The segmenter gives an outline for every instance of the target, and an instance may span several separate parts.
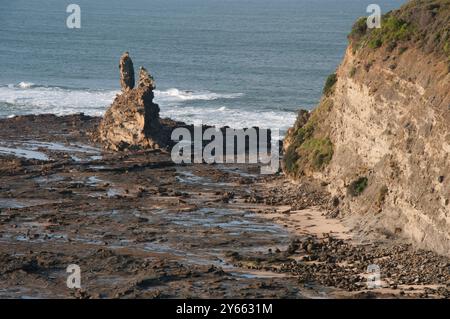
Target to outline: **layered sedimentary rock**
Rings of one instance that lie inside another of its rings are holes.
[[[133,63],[127,52],[121,58],[119,67],[122,92],[115,99],[113,103],[106,112],[99,129],[99,136],[105,147],[113,150],[136,149],[152,149],[169,147],[170,143],[170,130],[163,127],[159,114],[159,106],[153,102],[155,85],[154,80],[145,68],[140,67],[138,86],[134,87],[135,82],[134,77]]]
[[[381,29],[368,30],[364,19],[357,21],[349,37],[350,43],[343,61],[335,73],[328,78],[320,104],[309,114],[301,112],[295,127],[290,129],[285,142],[284,170],[291,178],[300,179],[305,176],[316,178],[335,196],[336,212],[358,228],[361,236],[380,235],[389,238],[403,237],[424,248],[450,255],[450,0],[437,0],[433,1],[411,1],[400,9],[383,16]]]

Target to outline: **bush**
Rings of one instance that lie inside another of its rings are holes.
[[[397,18],[393,16],[390,16],[382,22],[382,31],[387,34],[384,35],[385,40],[394,40],[392,41],[408,40],[412,32],[410,25],[406,21]]]
[[[350,39],[356,40],[356,41],[360,39],[366,34],[367,30],[367,17],[362,17],[358,19],[354,25],[353,24],[352,30],[349,36]]]
[[[409,23],[390,14],[389,14],[382,17],[381,28],[373,29],[364,29],[361,18],[354,26],[350,38],[358,42],[353,46],[358,48],[364,46],[366,43],[369,48],[374,49],[379,48],[385,44],[389,45],[391,49],[395,48],[398,42],[408,40],[410,39],[414,32],[413,28]]]
[[[331,161],[333,154],[333,144],[329,138],[323,138],[318,136],[317,127],[328,114],[333,106],[332,100],[324,99],[319,105],[311,114],[306,123],[302,120],[299,120],[298,123],[304,123],[294,131],[291,136],[292,141],[285,153],[283,161],[285,171],[292,176],[301,176],[307,169],[320,170]]]
[[[327,79],[323,90],[323,94],[328,95],[332,92],[332,89],[335,84],[337,81],[337,76],[334,72],[333,74],[329,75]]]
[[[313,135],[314,129],[314,121],[309,120],[306,124],[298,129],[294,134],[293,142],[288,148],[284,157],[285,166],[287,171],[291,173],[294,173],[298,171],[298,162],[300,158],[298,151],[299,147],[308,139]]]
[[[378,38],[370,40],[368,44],[371,49],[376,49],[382,46],[383,43],[381,39]]]
[[[296,147],[294,145],[290,145],[290,147],[288,148],[284,157],[285,168],[290,174],[294,173],[298,170],[298,166],[297,162],[299,158]]]
[[[312,165],[315,169],[320,170],[331,161],[333,154],[333,145],[329,138],[321,139],[312,138],[306,141],[301,145],[300,150],[300,154],[306,156],[308,160]]]
[[[366,177],[361,177],[349,184],[348,190],[350,194],[351,195],[355,197],[358,196],[363,193],[363,192],[366,188],[368,184],[368,178]]]
[[[372,48],[377,48],[381,47],[385,43],[389,43],[392,45],[396,45],[398,41],[408,40],[412,34],[412,29],[410,25],[405,21],[397,18],[393,16],[389,16],[381,20],[382,22],[381,29],[377,29],[373,31],[371,36],[372,38],[369,42],[369,46]]]

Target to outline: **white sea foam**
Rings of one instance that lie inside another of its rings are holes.
[[[169,102],[186,101],[206,101],[222,99],[234,99],[243,96],[243,93],[224,94],[220,94],[212,92],[206,91],[193,91],[181,90],[173,88],[163,91],[155,90],[155,98]]]
[[[205,124],[222,127],[223,126],[228,126],[234,128],[244,128],[255,127],[275,129],[279,129],[283,132],[295,122],[295,113],[280,111],[260,111],[238,110],[224,107],[216,108],[200,108],[187,106],[179,106],[165,109],[163,107],[160,115],[192,124]]]
[[[0,107],[0,116],[6,117],[12,114],[34,114],[51,113],[59,115],[82,112],[92,115],[102,115],[106,106],[110,104],[114,98],[117,92],[113,91],[87,90],[73,90],[54,87],[47,87],[37,86],[28,82],[22,82],[14,86],[9,85],[0,87],[0,104],[7,104]]]
[[[27,89],[25,88],[30,88],[34,86],[35,84],[31,82],[20,82],[17,86],[17,87]]]
[[[155,90],[155,102],[160,105],[162,117],[168,117],[191,124],[205,124],[238,128],[258,126],[268,128],[286,130],[295,121],[295,113],[282,111],[264,111],[237,109],[230,107],[220,106],[220,100],[238,99],[242,97],[243,93],[216,93],[205,90],[201,91],[192,91],[173,88],[166,90]],[[0,86],[0,117],[9,117],[13,115],[53,113],[59,115],[63,115],[82,112],[88,115],[99,116],[103,115],[106,109],[112,102],[119,90],[90,90],[68,89],[56,87],[47,87],[36,85],[30,82],[22,82],[14,85]],[[203,106],[191,105],[195,101],[215,101],[209,106]]]

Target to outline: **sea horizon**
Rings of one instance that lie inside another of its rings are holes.
[[[150,1],[135,0],[125,3],[114,1],[78,1],[81,8],[81,29],[68,29],[66,25],[68,1],[43,0],[38,3],[22,1],[0,3],[0,37],[2,41],[0,60],[9,62],[4,64],[0,76],[0,117],[11,117],[16,115],[49,113],[61,115],[83,112],[88,115],[101,116],[120,90],[117,78],[119,56],[129,50],[137,66],[144,65],[156,79],[157,87],[155,101],[160,105],[162,117],[168,117],[191,124],[204,124],[239,128],[256,126],[282,130],[282,134],[292,125],[299,108],[311,109],[318,103],[326,77],[335,70],[344,54],[347,43],[347,35],[356,18],[363,16],[370,1],[351,0],[339,1],[332,0],[306,1],[281,0],[215,1],[188,0]],[[385,12],[400,6],[405,1],[381,1],[380,5]]]

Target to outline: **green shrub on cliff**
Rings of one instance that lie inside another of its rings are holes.
[[[373,29],[370,33],[368,37],[368,44],[370,48],[375,49],[380,47],[384,44],[395,44],[400,41],[405,41],[410,39],[413,33],[413,29],[409,23],[401,19],[399,19],[393,16],[382,17],[381,28],[377,29]]]
[[[388,13],[381,18],[381,28],[368,29],[366,23],[366,18],[360,18],[354,25],[349,37],[355,49],[357,49],[366,45],[371,48],[374,49],[378,48],[385,44],[394,45],[394,46],[400,41],[405,41],[410,39],[414,33],[414,29],[410,23],[402,19],[398,18],[390,13]]]
[[[306,168],[311,168],[314,170],[321,170],[330,162],[333,156],[333,144],[329,138],[309,138],[300,143],[301,138],[298,138],[288,149],[284,157],[285,167],[289,174],[297,175]]]
[[[289,174],[294,175],[298,170],[298,166],[297,162],[298,158],[297,150],[295,146],[291,145],[287,150],[285,156],[284,154],[283,162],[284,160],[285,169]]]
[[[316,169],[319,170],[323,168],[327,164],[331,161],[333,154],[333,144],[329,138],[322,139],[318,138],[311,138],[302,144],[299,149],[300,156],[304,156],[307,157],[307,161]]]
[[[348,187],[348,191],[350,195],[355,197],[358,196],[363,193],[363,192],[366,188],[368,184],[368,178],[366,177],[361,177],[351,183]]]
[[[383,43],[381,39],[377,38],[373,39],[368,42],[368,44],[371,49],[375,49],[381,47]]]
[[[285,169],[287,173],[293,176],[301,175],[306,170],[322,170],[331,160],[333,156],[333,145],[330,139],[324,136],[323,132],[319,134],[318,123],[323,122],[333,105],[332,101],[329,99],[324,99],[321,103],[312,113],[308,121],[291,134],[292,141],[286,152],[284,159]]]
[[[352,30],[349,36],[349,38],[358,40],[363,37],[366,33],[368,28],[367,27],[367,19],[366,17],[362,17],[358,19],[354,25],[353,24]]]
[[[354,24],[351,32],[348,37],[354,53],[363,48],[376,49],[382,47],[386,47],[391,53],[398,43],[403,43],[403,47],[415,47],[421,49],[427,54],[432,52],[449,57],[447,43],[450,39],[450,0],[410,0],[399,9],[389,12],[382,16],[381,21],[381,28],[369,29],[366,24],[366,18],[359,18]]]
[[[407,40],[411,37],[413,33],[413,29],[411,25],[407,22],[401,19],[399,19],[393,16],[390,16],[382,22],[382,26],[381,30],[385,32],[384,37],[382,37],[386,40],[396,41]]]
[[[337,81],[337,76],[334,72],[333,74],[330,74],[327,79],[323,90],[323,94],[325,95],[329,95],[332,91],[332,89]]]
[[[304,126],[299,128],[293,135],[293,141],[287,150],[284,159],[286,169],[290,173],[294,173],[298,171],[298,161],[300,157],[298,150],[299,148],[306,140],[311,138],[314,132],[314,121],[311,117],[308,122]]]

